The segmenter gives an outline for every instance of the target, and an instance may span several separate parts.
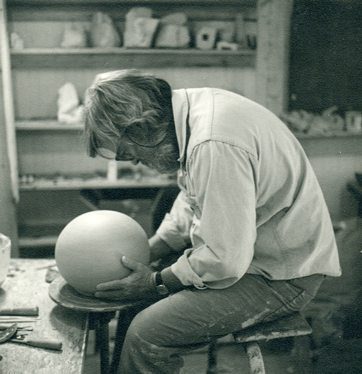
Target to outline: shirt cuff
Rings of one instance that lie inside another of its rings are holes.
[[[181,255],[175,263],[170,266],[173,272],[178,278],[183,285],[188,286],[192,286],[198,289],[205,289],[208,287],[204,283],[202,279],[193,270],[189,261],[189,257],[192,253],[194,249],[190,248],[184,251],[183,255]]]

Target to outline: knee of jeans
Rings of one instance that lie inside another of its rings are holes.
[[[160,338],[160,331],[156,326],[156,322],[144,311],[142,311],[136,315],[132,321],[127,331],[126,338],[132,341],[140,341],[149,343],[153,345],[158,345]]]

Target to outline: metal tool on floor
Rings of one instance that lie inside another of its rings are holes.
[[[0,309],[0,316],[32,316],[34,317],[39,316],[39,309],[36,305],[36,307],[12,308],[10,310],[9,308],[5,309]]]
[[[16,334],[17,330],[17,325],[18,324],[14,323],[4,330],[0,332],[0,343],[3,343],[9,340]]]
[[[18,324],[17,330],[20,331],[33,331],[33,327],[29,325],[30,326],[19,326]],[[0,324],[0,330],[5,330],[9,327],[11,326],[8,324]]]
[[[60,351],[62,350],[62,343],[56,340],[46,339],[28,338],[27,334],[30,329],[31,332],[32,328],[26,327],[26,329],[21,328],[17,327],[19,326],[15,323],[0,331],[0,343],[10,342],[15,343],[22,344],[34,347]]]
[[[42,339],[30,339],[25,335],[17,335],[8,340],[13,343],[15,343],[22,344],[34,347],[41,348],[49,349],[51,350],[62,351],[62,342],[56,341],[58,340]]]

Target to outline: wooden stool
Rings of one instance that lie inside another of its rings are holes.
[[[257,324],[233,334],[234,342],[238,344],[241,343],[243,345],[248,357],[250,370],[251,374],[265,374],[265,370],[264,363],[260,347],[258,341],[266,341],[274,339],[299,336],[311,334],[312,330],[306,320],[298,313],[269,322]],[[208,365],[207,374],[213,374],[217,373],[216,349],[217,344],[216,340],[209,345],[208,354]]]
[[[106,301],[82,295],[69,286],[60,275],[49,286],[49,297],[58,304],[65,308],[88,314],[88,324],[86,328],[91,330],[95,330],[100,352],[100,370],[101,374],[115,374],[118,370],[120,355],[126,331],[130,323],[130,318],[131,312],[138,303],[126,302]],[[116,334],[116,340],[111,361],[110,359],[109,340],[109,323],[116,313],[119,312]]]

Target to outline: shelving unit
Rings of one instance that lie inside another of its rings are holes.
[[[343,131],[337,131],[339,132],[334,132],[322,134],[310,134],[298,133],[294,133],[297,138],[303,140],[307,140],[320,139],[318,140],[324,139],[328,140],[342,138],[340,139],[351,138],[362,138],[362,132],[355,133],[351,132]]]
[[[16,179],[13,184],[13,196],[20,194],[20,204],[9,203],[6,208],[20,211],[24,200],[32,193],[40,203],[45,194],[60,194],[75,191],[110,191],[115,189],[120,191],[175,188],[175,181],[166,178],[144,175],[135,179],[123,178],[113,181],[100,177],[98,171],[107,172],[107,161],[87,160],[78,140],[84,126],[60,124],[55,118],[57,89],[66,81],[74,82],[81,95],[95,75],[101,71],[126,68],[136,68],[147,69],[159,75],[165,72],[167,80],[175,80],[180,86],[214,85],[239,92],[257,101],[278,115],[286,109],[287,104],[289,33],[293,0],[223,0],[127,0],[123,1],[115,0],[0,0],[8,14],[9,23],[4,25],[8,37],[15,23],[19,26],[15,31],[30,29],[36,33],[27,37],[24,50],[2,49],[11,64],[7,67],[3,60],[1,68],[4,77],[4,70],[9,70],[8,81],[10,88],[6,106],[8,146],[10,145],[12,175],[34,175],[39,177],[28,183],[21,183]],[[258,44],[255,50],[244,48],[234,51],[217,50],[177,49],[76,48],[68,49],[60,48],[60,35],[64,23],[74,21],[89,22],[95,11],[107,13],[117,20],[119,29],[124,24],[126,11],[135,6],[146,6],[152,8],[156,17],[161,17],[169,13],[184,11],[190,18],[191,24],[201,23],[216,20],[229,22],[236,19],[236,14],[240,12],[257,24]],[[362,135],[342,132],[329,135],[295,134],[305,148],[315,148],[312,144],[320,144],[320,154],[334,147],[346,149],[351,142],[357,148]],[[47,245],[54,242],[54,235],[45,235],[28,240],[28,236],[20,238],[20,245],[26,247]],[[41,178],[42,174],[56,174],[62,177]],[[45,25],[34,31],[34,24]],[[81,175],[94,173],[94,177],[83,177]],[[43,30],[50,25],[49,33]],[[15,149],[12,143],[12,136],[15,141]],[[213,74],[217,77],[215,82],[212,78]]]
[[[86,68],[104,66],[106,60],[107,67],[117,66],[118,69],[127,68],[131,66],[135,68],[150,67],[171,67],[175,66],[184,67],[205,67],[210,66],[215,67],[219,66],[224,67],[238,66],[237,67],[255,67],[255,51],[248,49],[241,49],[236,51],[222,50],[175,49],[141,49],[109,48],[105,49],[95,48],[68,49],[60,48],[27,48],[23,50],[15,50],[11,51],[13,68],[17,68],[21,69],[34,67],[37,68],[50,68],[65,67],[70,61],[73,68],[80,67]]]
[[[46,120],[42,119],[43,120],[30,120],[16,121],[15,123],[16,131],[71,131],[76,131],[81,132],[84,127],[82,124],[71,124],[59,123],[57,120],[53,119]]]
[[[256,13],[257,0],[143,0],[126,0],[121,2],[117,0],[0,0],[1,9],[5,11],[8,21],[3,34],[8,41],[12,30],[24,37],[25,49],[9,49],[5,51],[9,64],[8,68],[3,63],[2,74],[8,77],[13,89],[8,98],[15,108],[4,107],[8,115],[8,132],[16,141],[10,145],[10,152],[17,158],[10,162],[13,176],[18,174],[32,177],[27,180],[13,180],[13,196],[20,195],[20,201],[13,209],[21,214],[22,204],[33,195],[33,200],[43,204],[46,194],[79,192],[80,199],[86,203],[87,191],[132,191],[161,190],[165,188],[176,188],[175,180],[160,176],[136,173],[134,178],[124,177],[114,180],[107,180],[107,161],[86,159],[78,142],[83,129],[83,124],[72,125],[60,123],[55,119],[57,90],[63,81],[73,81],[81,93],[99,71],[127,68],[166,69],[179,69],[187,74],[187,69],[248,69],[255,70],[257,63],[257,51],[245,47],[235,51],[227,50],[170,49],[82,48],[60,48],[60,38],[64,24],[68,22],[89,22],[96,11],[107,13],[116,21],[119,29],[123,28],[127,11],[132,7],[143,6],[152,8],[157,18],[173,12],[186,12],[192,25],[212,20],[234,22],[237,12],[246,12],[246,17],[253,18]],[[24,236],[19,237],[19,248],[53,246],[57,235],[38,229],[32,238],[26,228]]]
[[[114,181],[106,180],[107,161],[87,159],[79,142],[83,126],[62,124],[55,121],[57,90],[67,81],[74,83],[81,97],[85,89],[100,71],[127,68],[142,68],[162,76],[176,88],[213,85],[240,93],[260,103],[278,115],[288,110],[289,96],[288,87],[290,26],[292,11],[300,2],[288,0],[90,0],[0,0],[0,15],[2,20],[8,14],[8,22],[0,22],[1,73],[4,105],[0,107],[0,115],[4,113],[5,126],[0,126],[0,163],[5,166],[0,169],[0,180],[6,181],[0,185],[0,230],[8,229],[17,248],[17,227],[23,224],[22,206],[34,200],[34,205],[28,208],[34,219],[44,219],[40,208],[45,210],[52,206],[48,201],[58,196],[87,191],[142,191],[175,187],[175,181],[150,176],[134,179],[124,178]],[[162,17],[168,13],[184,11],[190,18],[191,25],[216,20],[229,22],[235,20],[238,12],[256,24],[258,37],[256,50],[240,49],[236,51],[205,51],[194,49],[170,49],[80,48],[64,49],[59,47],[64,23],[77,21],[89,23],[93,14],[98,11],[110,14],[120,29],[124,25],[126,12],[133,6],[146,6],[152,8],[156,17]],[[344,188],[345,179],[359,164],[362,134],[340,132],[329,135],[296,134],[308,156],[315,156],[314,163],[325,186],[332,186],[326,195],[335,196],[335,190]],[[54,234],[39,230],[34,238],[29,238],[33,225],[20,240],[20,246],[39,247],[54,244]],[[25,32],[25,50],[8,49],[8,43],[10,31]],[[38,177],[28,183],[19,183],[18,174]],[[55,174],[53,179],[40,176]],[[333,169],[339,171],[330,179]],[[65,205],[64,210],[71,208],[71,203]],[[331,0],[332,3],[346,3],[342,1]],[[331,159],[333,167],[326,164]],[[81,177],[88,174],[95,177]]]
[[[55,245],[57,239],[57,235],[42,235],[44,236],[37,237],[31,236],[27,237],[25,236],[20,238],[19,241],[19,247],[22,248],[33,248],[50,247]]]
[[[159,4],[164,4],[168,5],[173,4],[173,6],[180,5],[190,5],[194,6],[201,5],[241,5],[239,4],[248,5],[255,5],[256,1],[254,0],[122,0],[122,5],[134,5],[151,6]],[[10,0],[15,5],[21,5],[25,4],[29,5],[31,4],[35,6],[38,5],[79,5],[96,4],[97,6],[104,5],[119,5],[119,0],[101,0],[103,1],[95,0]]]
[[[130,179],[120,179],[116,181],[110,181],[104,178],[91,178],[87,180],[83,180],[79,178],[70,179],[52,180],[40,179],[31,183],[20,184],[20,190],[25,191],[49,191],[96,189],[126,189],[149,188],[162,188],[173,187],[177,185],[175,180],[160,177],[150,178],[145,177],[138,180]]]
[[[68,124],[60,123],[55,119],[43,119],[39,120],[28,120],[16,121],[15,125],[17,131],[74,131],[81,132],[84,127],[82,124],[74,124],[70,125]],[[362,137],[362,132],[335,131],[330,133],[311,134],[299,132],[294,132],[294,135],[299,139],[319,139],[342,138],[347,138]]]

